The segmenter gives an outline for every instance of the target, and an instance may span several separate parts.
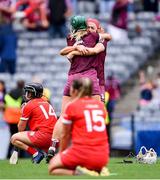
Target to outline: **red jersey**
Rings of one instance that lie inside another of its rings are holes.
[[[94,99],[88,97],[84,97],[74,101],[67,106],[64,114],[62,122],[65,124],[72,124],[72,139],[73,145],[90,146],[104,146],[104,147],[108,146],[108,139],[106,131],[105,121],[106,115],[106,111],[103,103]]]
[[[39,130],[47,133],[52,133],[53,131],[54,126],[56,122],[57,118],[53,108],[49,103],[41,98],[36,98],[31,100],[23,106],[21,112],[22,114],[20,120],[24,120],[28,121],[28,125],[30,129],[30,130],[35,131]]]

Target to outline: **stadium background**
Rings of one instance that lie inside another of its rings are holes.
[[[124,155],[120,153],[127,153],[131,150],[138,151],[141,145],[155,148],[158,154],[160,153],[159,138],[160,121],[159,117],[160,101],[157,97],[153,98],[152,101],[145,106],[139,106],[139,99],[140,89],[138,73],[140,69],[145,71],[149,80],[155,80],[160,67],[159,56],[160,41],[159,37],[160,31],[160,23],[157,17],[158,15],[157,8],[144,9],[144,8],[140,0],[130,1],[132,5],[132,9],[129,11],[128,26],[127,32],[129,37],[126,39],[121,38],[108,43],[107,54],[107,59],[105,65],[105,73],[112,71],[120,82],[122,90],[122,96],[118,101],[111,126],[111,147],[113,156]],[[42,81],[44,86],[51,91],[51,102],[53,105],[58,116],[59,115],[61,106],[61,100],[63,89],[67,76],[67,72],[69,68],[69,63],[66,58],[59,55],[59,50],[65,46],[66,42],[64,38],[51,38],[48,31],[41,31],[35,32],[25,29],[20,20],[16,19],[13,23],[15,32],[18,36],[17,61],[16,73],[12,75],[7,72],[3,73],[0,73],[0,79],[5,81],[8,93],[15,86],[17,80],[23,80],[26,82],[32,81],[35,77]],[[97,18],[105,29],[107,32],[111,14],[111,9],[109,9],[104,12],[97,8],[93,12],[82,14],[88,17],[93,17]],[[4,151],[9,139],[8,126],[1,121],[0,126],[0,136],[4,141]],[[78,1],[73,1],[72,7],[73,9],[72,15],[78,14]],[[67,17],[67,26],[69,30],[69,21],[70,17]],[[4,158],[4,153],[1,147],[2,159]],[[102,4],[102,1],[94,1],[97,3]]]

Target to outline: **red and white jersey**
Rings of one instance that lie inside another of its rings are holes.
[[[95,146],[100,146],[98,145],[104,146],[108,145],[108,139],[106,131],[105,121],[106,115],[106,111],[103,103],[94,99],[88,97],[84,97],[76,100],[72,102],[66,107],[65,112],[63,116],[62,122],[65,124],[72,124],[72,141],[74,145]]]
[[[27,121],[28,121],[28,125],[30,129],[30,130],[35,131],[39,130],[48,133],[52,133],[53,131],[54,126],[57,120],[57,118],[54,110],[52,106],[46,101],[41,98],[36,98],[31,100],[23,106],[21,112],[22,114],[20,120]]]

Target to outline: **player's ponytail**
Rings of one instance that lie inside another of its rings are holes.
[[[74,32],[76,31],[72,31],[70,37],[71,35],[71,39],[75,39],[76,41],[76,42],[81,40],[83,36],[87,34],[88,33],[87,30],[77,30],[79,31]]]
[[[74,80],[72,86],[74,90],[75,88],[78,92],[78,97],[80,98],[86,96],[90,96],[88,97],[92,96],[92,81],[88,78],[81,78],[83,79]]]

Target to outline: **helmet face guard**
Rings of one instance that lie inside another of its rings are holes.
[[[25,85],[24,90],[25,94],[25,98],[27,101],[34,98],[41,98],[43,94],[43,86],[41,84],[37,83],[33,83],[31,84]]]
[[[25,92],[32,92],[36,97],[36,91],[34,87],[30,86],[27,86],[24,88]]]

